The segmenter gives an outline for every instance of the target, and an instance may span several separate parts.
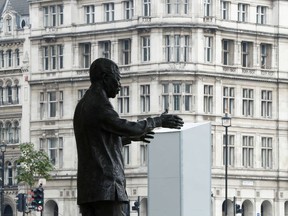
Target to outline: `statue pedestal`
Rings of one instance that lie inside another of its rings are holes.
[[[155,136],[149,145],[148,179],[148,216],[211,216],[211,128],[210,123],[186,123],[181,130],[174,130],[162,128],[155,131]]]

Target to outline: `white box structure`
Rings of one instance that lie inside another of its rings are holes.
[[[149,145],[148,180],[148,216],[211,216],[211,128],[210,123],[186,123],[181,130],[162,129],[156,130],[154,138]]]

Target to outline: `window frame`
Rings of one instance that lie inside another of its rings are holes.
[[[104,20],[106,22],[113,22],[115,19],[115,7],[114,3],[104,3],[104,17],[105,15]]]
[[[248,15],[249,5],[247,4],[242,3],[238,3],[238,17],[237,21],[240,22],[248,22]]]
[[[148,84],[143,84],[145,85],[140,85],[140,103],[141,111],[142,113],[146,113],[150,112],[150,85]]]
[[[251,136],[246,135],[242,136],[242,166],[245,167],[253,168],[254,166],[254,136]]]
[[[213,61],[213,37],[211,36],[204,36],[204,62],[207,63],[212,63]]]
[[[84,20],[86,24],[90,24],[95,23],[95,5],[84,5]]]
[[[151,43],[150,36],[142,36],[141,38],[141,42],[142,58],[142,62],[150,62],[150,49]]]

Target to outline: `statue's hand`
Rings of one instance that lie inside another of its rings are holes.
[[[149,132],[144,135],[140,137],[134,137],[130,138],[132,142],[133,141],[142,141],[146,143],[150,143],[150,140],[148,139],[152,139],[154,138],[154,134],[156,134],[152,131]]]
[[[162,127],[166,128],[170,128],[181,129],[181,127],[182,127],[184,123],[183,119],[176,115],[168,114],[162,113],[164,114],[161,114],[160,118],[162,122]]]

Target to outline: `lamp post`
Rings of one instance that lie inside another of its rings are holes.
[[[0,148],[2,153],[2,157],[1,172],[1,216],[4,216],[4,156],[6,149],[6,145],[3,141],[1,145],[0,146]]]
[[[225,203],[224,209],[225,207],[225,216],[227,216],[227,209],[228,205],[227,201],[228,187],[228,180],[227,176],[228,168],[228,127],[232,126],[231,125],[231,117],[228,116],[227,112],[226,112],[224,117],[222,117],[222,126],[225,127]]]

